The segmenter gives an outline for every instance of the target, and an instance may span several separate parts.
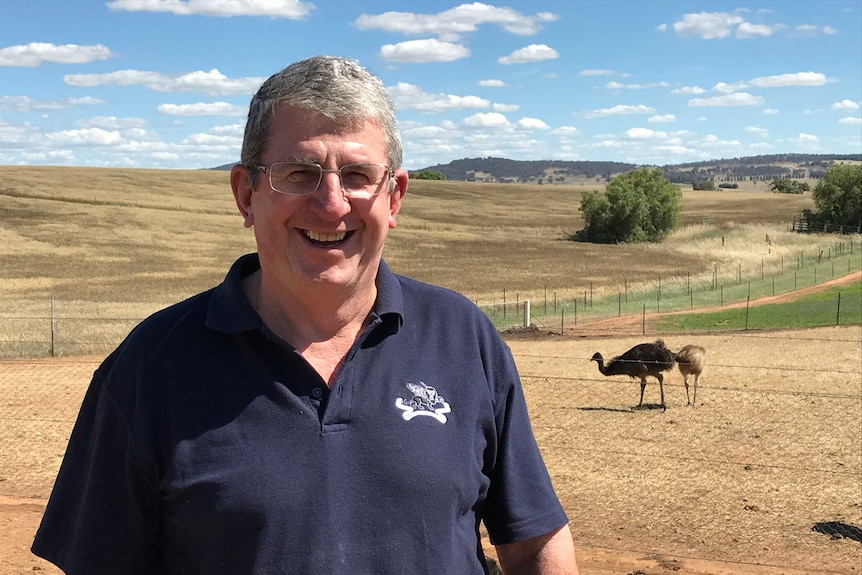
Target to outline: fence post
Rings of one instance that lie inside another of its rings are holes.
[[[646,305],[644,302],[643,306],[642,319],[642,335],[646,335],[645,328],[645,321]]]
[[[50,301],[50,353],[51,357],[56,357],[55,352],[55,304],[53,295]]]
[[[745,328],[746,332],[748,330],[749,320],[749,311],[750,297],[748,297],[747,300],[746,304],[745,319]]]
[[[840,308],[841,298],[841,294],[839,291],[838,296],[837,302],[836,321],[836,325],[837,327],[840,323]]]
[[[530,300],[528,299],[524,301],[523,312],[523,328],[529,328],[530,324]]]

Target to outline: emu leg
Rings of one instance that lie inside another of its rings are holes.
[[[663,377],[661,373],[660,372],[657,376],[660,388],[660,394],[661,406],[665,408],[665,402],[663,392]]]
[[[698,373],[695,377],[694,386],[694,391],[693,389],[694,394],[692,404],[694,406],[696,402],[697,387],[699,382],[699,375]]]
[[[641,377],[640,392],[640,398],[639,402],[638,407],[641,407],[643,402],[644,391],[647,383],[645,377]]]
[[[689,396],[689,385],[687,380],[688,376],[687,373],[684,377],[684,384],[686,392],[687,398],[687,405],[691,404]]]

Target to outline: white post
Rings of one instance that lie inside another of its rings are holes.
[[[530,324],[530,300],[525,300],[524,302],[523,311],[524,315],[523,316],[523,328],[529,328]]]

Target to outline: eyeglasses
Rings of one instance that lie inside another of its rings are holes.
[[[258,165],[256,169],[268,175],[272,190],[286,195],[310,195],[318,189],[324,173],[338,173],[343,193],[348,199],[368,199],[382,192],[384,179],[394,177],[394,170],[385,164],[369,163],[348,164],[336,169],[323,169],[318,163],[288,162],[274,162],[270,167]]]

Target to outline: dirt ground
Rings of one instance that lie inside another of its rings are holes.
[[[580,331],[553,336],[540,333],[507,334],[521,371],[540,446],[554,445],[545,455],[566,509],[572,508],[573,530],[579,533],[577,551],[582,575],[647,575],[669,573],[700,575],[790,575],[862,572],[862,544],[850,540],[830,541],[826,536],[810,533],[807,514],[798,523],[804,527],[797,536],[768,539],[768,530],[793,524],[795,509],[779,509],[777,502],[750,495],[739,517],[730,518],[741,530],[733,533],[709,532],[708,517],[701,521],[695,514],[725,513],[721,496],[692,484],[686,468],[668,471],[679,475],[680,491],[674,495],[692,509],[690,524],[654,515],[658,503],[633,503],[625,499],[627,486],[650,480],[649,474],[623,478],[608,497],[617,499],[612,517],[586,516],[576,506],[582,484],[594,476],[605,482],[618,467],[637,465],[638,457],[627,455],[619,462],[590,459],[596,454],[580,450],[563,432],[575,433],[583,421],[601,417],[601,425],[613,425],[623,439],[637,443],[638,454],[664,448],[650,445],[650,436],[671,428],[680,434],[679,447],[691,461],[698,461],[697,449],[710,450],[696,438],[687,447],[685,433],[728,433],[732,441],[742,444],[761,440],[774,430],[755,426],[751,434],[727,431],[733,418],[729,407],[742,412],[740,390],[756,379],[758,386],[798,402],[800,397],[789,392],[796,380],[786,375],[772,376],[780,367],[753,375],[744,347],[775,345],[778,353],[836,355],[834,339],[846,343],[845,358],[852,365],[843,380],[836,383],[834,374],[804,373],[802,379],[831,387],[837,393],[858,394],[860,329],[855,327],[785,332],[775,343],[730,335],[704,336],[710,356],[697,409],[686,409],[680,382],[664,383],[669,406],[666,414],[657,409],[634,414],[642,420],[632,423],[631,405],[636,400],[637,384],[622,380],[604,396],[595,391],[571,396],[564,402],[546,401],[561,385],[547,374],[585,381],[590,377],[608,383],[586,359],[592,351],[623,349],[632,338],[614,337],[628,323],[640,325],[641,316],[610,320],[589,326],[589,335]],[[59,570],[28,552],[46,503],[45,493],[33,494],[10,489],[15,474],[0,468],[0,494],[0,509],[0,574],[13,575],[28,573],[60,574]],[[798,454],[799,462],[793,462],[796,455],[779,441],[774,444],[754,444],[755,449],[739,457],[751,457],[757,472],[757,454],[776,449],[788,458],[789,480],[782,484],[767,464],[762,467],[764,474],[750,485],[776,482],[774,490],[792,491],[794,468],[828,468],[834,453],[818,444]],[[833,284],[860,280],[861,272],[822,285],[759,300],[749,305],[787,301]],[[43,459],[34,451],[26,454],[42,462],[38,473],[56,473],[60,452]],[[859,499],[859,480],[834,496],[841,501]],[[40,359],[40,368],[55,366],[59,369],[83,358]],[[857,523],[862,501],[847,501],[844,517]],[[621,447],[609,427],[608,446],[598,445],[596,452],[631,449],[631,445]],[[749,485],[728,471],[729,488],[721,490],[722,477],[713,478],[718,490],[734,492],[734,485]],[[796,404],[789,403],[782,420],[805,419]],[[655,552],[656,540],[674,550],[674,554]],[[726,560],[704,559],[715,556],[714,549],[723,549]],[[714,540],[689,533],[696,530],[713,533]],[[567,458],[574,452],[580,453],[579,463],[570,465]],[[684,338],[668,335],[673,350]],[[722,397],[720,385],[738,391]],[[662,461],[676,457],[656,450]],[[0,425],[1,436],[15,432]],[[723,381],[710,388],[709,382],[719,379],[719,370]],[[827,483],[815,489],[827,492],[832,487]],[[792,346],[794,337],[802,341],[798,350]],[[662,501],[670,509],[680,502]],[[647,389],[648,396],[656,390],[652,384]],[[0,463],[11,464],[0,453]],[[834,520],[836,516],[826,515],[821,520]],[[854,464],[858,467],[860,455],[857,451]],[[854,442],[842,446],[858,449]],[[857,413],[846,414],[852,422]],[[676,442],[678,435],[666,434]]]

